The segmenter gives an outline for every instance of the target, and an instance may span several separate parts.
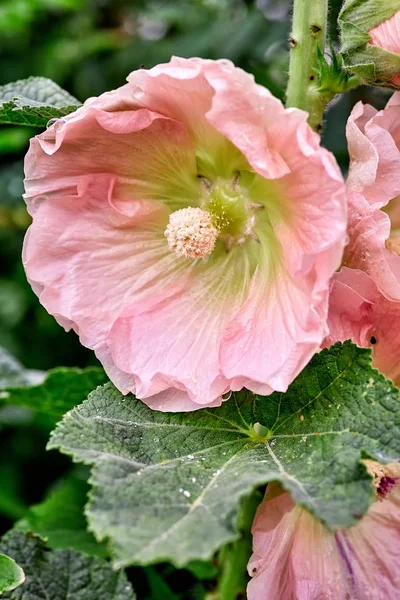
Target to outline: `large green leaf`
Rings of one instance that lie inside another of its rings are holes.
[[[47,546],[52,549],[72,549],[104,558],[108,555],[105,546],[96,542],[92,534],[87,531],[87,524],[84,512],[88,492],[90,488],[85,479],[78,473],[71,473],[55,485],[46,499],[41,503],[31,507],[25,516],[16,526],[19,531],[34,532],[47,540]]]
[[[0,124],[12,124],[45,127],[49,120],[62,117],[76,110],[81,103],[54,82],[49,79],[42,77],[31,77],[25,80],[21,80],[1,86],[0,87]]]
[[[132,396],[124,397],[110,384],[98,389],[81,405],[66,415],[53,434],[49,446],[73,456],[75,460],[93,464],[91,479],[93,489],[87,511],[90,527],[99,539],[109,538],[117,566],[166,560],[182,565],[193,559],[208,559],[218,547],[237,537],[239,502],[256,487],[271,481],[280,481],[295,499],[331,528],[351,526],[366,512],[373,498],[371,479],[360,460],[363,455],[382,461],[398,460],[400,456],[400,406],[398,389],[371,367],[370,351],[347,343],[318,353],[285,394],[276,393],[266,398],[245,391],[235,394],[219,408],[184,414],[168,414],[151,410]]]
[[[21,568],[12,558],[3,554],[0,554],[0,595],[5,592],[11,591],[18,587],[25,579],[24,571]]]
[[[14,600],[135,600],[135,595],[124,573],[113,571],[109,563],[96,557],[92,557],[70,550],[61,550],[51,551],[45,548],[42,540],[36,536],[17,531],[10,531],[0,542],[0,551],[5,553],[21,565],[26,575],[26,581],[15,590],[4,594],[1,598]]]
[[[103,370],[98,367],[89,367],[85,369],[61,367],[51,370],[46,373],[24,369],[21,364],[4,349],[0,348],[0,404],[6,402],[10,404],[25,406],[59,419],[69,410],[84,400],[93,389],[105,382],[107,378]]]

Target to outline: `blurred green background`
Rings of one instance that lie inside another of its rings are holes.
[[[287,43],[290,24],[290,0],[98,0],[0,0],[0,84],[34,75],[50,77],[81,101],[123,84],[129,71],[167,61],[173,55],[231,59],[239,66],[254,74],[257,80],[280,98],[284,97],[288,65]],[[82,366],[96,363],[92,353],[81,347],[74,333],[65,333],[39,304],[26,281],[20,258],[23,238],[29,221],[21,195],[23,191],[23,157],[27,149],[29,138],[38,132],[31,128],[2,126],[0,133],[0,346],[4,346],[27,367],[45,370],[57,365]],[[0,534],[21,517],[29,504],[40,501],[51,483],[68,468],[69,462],[66,458],[44,450],[49,431],[30,411],[11,410],[0,406]],[[353,104],[360,98],[382,107],[387,96],[386,92],[361,88],[332,103],[327,115],[323,141],[335,154],[344,172],[348,161],[344,132],[346,120]],[[331,3],[331,36],[337,44],[335,20],[340,4],[338,0]]]

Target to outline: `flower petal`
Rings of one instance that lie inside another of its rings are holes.
[[[74,113],[58,121],[45,132],[31,140],[31,146],[25,161],[25,198],[32,213],[37,205],[48,197],[53,197],[59,194],[75,194],[81,178],[106,174],[116,176],[119,182],[129,188],[131,198],[171,201],[178,206],[183,200],[186,204],[191,197],[197,202],[199,191],[194,148],[183,125],[159,114],[143,109],[135,111],[107,112],[95,107],[85,105]]]
[[[240,273],[240,253],[233,251],[224,259],[216,260],[214,264],[194,264],[187,279],[180,282],[178,287],[164,288],[159,294],[155,294],[141,302],[132,303],[117,319],[107,339],[114,363],[121,370],[135,375],[135,389],[138,397],[147,399],[157,394],[157,408],[169,409],[168,398],[170,394],[169,388],[175,388],[186,393],[192,402],[198,405],[210,406],[221,402],[220,396],[229,389],[229,380],[220,372],[218,356],[221,338],[227,321],[246,292],[246,273]],[[163,398],[161,392],[168,392]]]
[[[400,194],[400,181],[398,174],[400,167],[400,118],[397,103],[399,94],[395,94],[393,99],[383,111],[377,112],[370,107],[359,104],[355,107],[347,125],[347,135],[351,160],[349,177],[347,183],[349,191],[349,242],[345,250],[344,264],[368,272],[388,299],[400,300],[400,257],[385,246],[392,230],[397,224],[397,198]],[[392,215],[395,221],[390,223]],[[381,210],[385,206],[385,213]]]
[[[76,196],[64,196],[38,205],[35,217],[26,237],[24,247],[24,265],[30,282],[45,307],[65,327],[73,327],[79,334],[84,345],[94,349],[108,331],[122,309],[132,298],[153,292],[178,276],[182,265],[177,257],[169,252],[163,232],[168,219],[168,210],[162,203],[139,201],[134,216],[128,216],[114,209],[108,199],[113,194],[115,179],[106,176],[90,177],[81,177]]]
[[[385,500],[375,502],[367,515],[354,527],[349,530],[331,533],[306,510],[295,506],[288,493],[270,496],[272,486],[268,486],[266,497],[258,509],[253,525],[253,555],[250,560],[249,571],[253,578],[248,587],[248,600],[255,600],[348,600],[384,600],[399,598],[400,535],[400,493],[398,484]]]
[[[332,282],[328,320],[329,334],[323,345],[328,346],[338,341],[352,340],[360,346],[372,348],[374,366],[397,384],[400,383],[400,331],[392,325],[400,319],[400,303],[386,299],[380,292],[372,278],[362,271],[345,268],[333,276]]]

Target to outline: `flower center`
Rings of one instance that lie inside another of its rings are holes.
[[[213,224],[212,218],[210,214],[200,208],[189,207],[176,211],[170,215],[169,222],[164,234],[167,239],[169,249],[174,252],[179,256],[193,259],[204,258],[211,254],[214,248],[219,233]]]
[[[396,486],[399,480],[391,470],[390,466],[382,465],[375,461],[368,459],[363,461],[369,472],[373,477],[373,484],[377,498],[383,500],[391,493]]]
[[[169,223],[165,231],[169,249],[179,255],[188,258],[206,258],[213,252],[218,238],[222,240],[228,250],[235,244],[243,244],[248,236],[256,237],[253,230],[257,211],[264,206],[250,201],[248,192],[239,185],[239,174],[230,181],[218,178],[212,183],[204,177],[200,177],[201,195],[199,203],[201,208],[190,207],[178,210],[170,215]]]

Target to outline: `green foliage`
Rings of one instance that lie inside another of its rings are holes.
[[[95,387],[104,383],[108,379],[100,367],[89,367],[85,369],[60,367],[44,373],[24,369],[6,350],[0,348],[0,403],[5,402],[9,404],[24,406],[53,417],[60,418],[73,407],[83,401]]]
[[[0,595],[5,592],[11,591],[21,585],[25,579],[25,576],[23,571],[13,559],[3,554],[0,554]]]
[[[46,127],[49,120],[59,118],[73,112],[80,104],[78,100],[62,89],[54,82],[49,79],[42,77],[31,77],[25,80],[21,80],[1,86],[0,87],[0,124],[10,124],[25,125],[39,127]]]
[[[135,595],[123,572],[115,572],[106,561],[70,550],[61,550],[51,551],[46,548],[43,541],[37,536],[27,534],[17,531],[10,531],[0,542],[0,551],[10,556],[22,566],[26,575],[26,581],[14,591],[6,593],[1,598],[12,600],[101,600],[135,600]]]
[[[53,434],[49,446],[71,455],[76,460],[93,465],[91,480],[93,491],[86,511],[91,529],[99,540],[109,538],[116,566],[169,560],[177,565],[184,565],[194,559],[209,559],[219,547],[238,538],[239,503],[257,487],[271,481],[278,481],[289,491],[294,499],[332,529],[351,526],[366,512],[373,497],[371,479],[359,458],[366,455],[381,461],[399,460],[400,442],[397,434],[400,421],[399,391],[371,366],[370,352],[348,343],[321,352],[292,384],[286,394],[276,393],[269,397],[261,397],[242,390],[216,410],[206,409],[186,414],[170,414],[153,411],[132,396],[124,397],[110,384],[98,389],[81,405],[66,415]]]
[[[357,77],[351,75],[348,71],[343,68],[343,64],[341,56],[336,53],[332,41],[330,43],[330,63],[326,58],[325,53],[318,47],[318,68],[317,72],[318,78],[318,93],[327,95],[328,101],[338,94],[341,94],[361,84]]]
[[[19,386],[30,386],[44,379],[45,374],[37,371],[24,369],[22,365],[7,351],[3,348],[0,347],[0,390],[4,391],[8,387],[12,388]]]
[[[24,517],[16,526],[21,531],[34,532],[47,540],[47,546],[52,549],[72,549],[105,558],[107,553],[104,545],[98,544],[91,533],[87,531],[87,525],[84,513],[84,507],[87,501],[87,495],[90,488],[85,479],[77,473],[72,473],[55,485],[48,496],[41,504],[31,507]]]

